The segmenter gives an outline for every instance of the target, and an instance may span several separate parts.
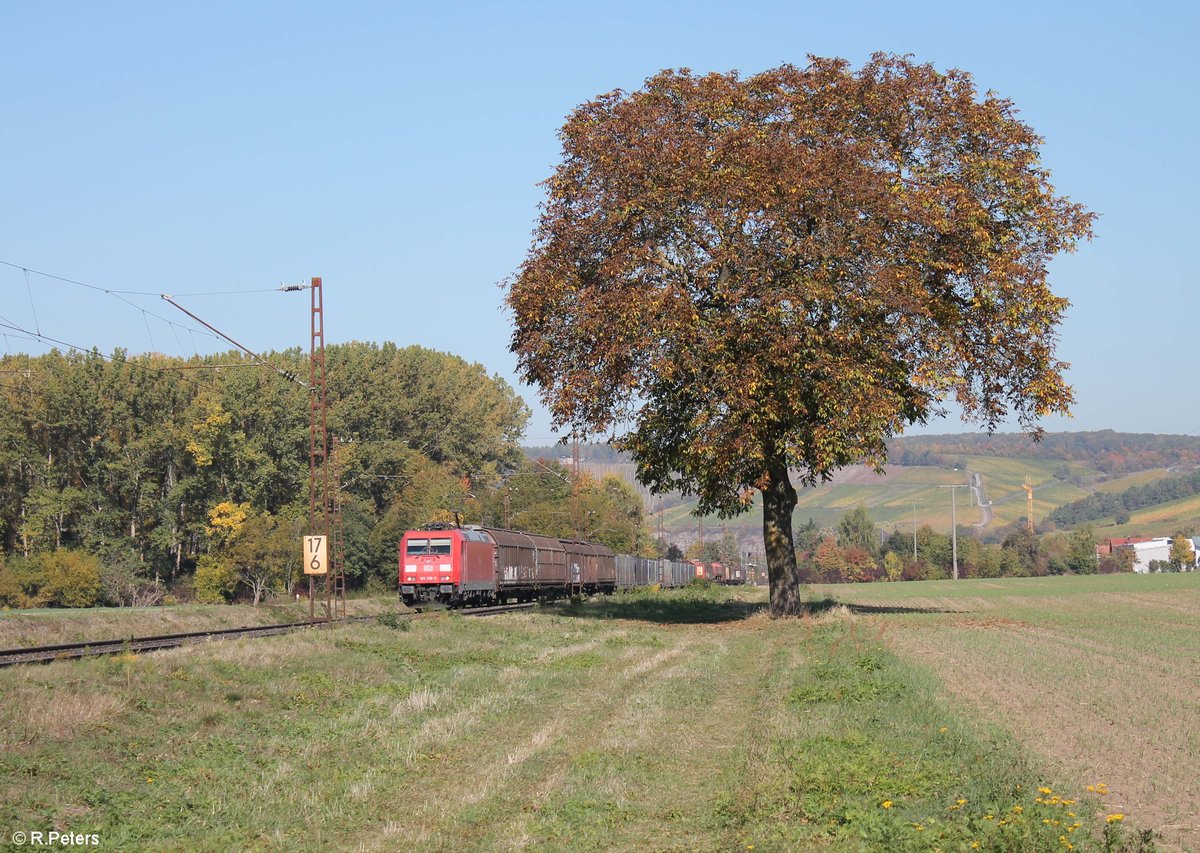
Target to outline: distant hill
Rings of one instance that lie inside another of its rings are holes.
[[[800,490],[795,522],[813,519],[818,525],[831,527],[856,504],[866,507],[875,523],[886,529],[912,529],[913,519],[941,530],[950,527],[950,494],[941,486],[965,482],[967,470],[980,474],[983,491],[994,516],[989,531],[1020,520],[1026,513],[1025,479],[1034,485],[1034,517],[1040,522],[1065,506],[1057,522],[1061,526],[1099,518],[1091,504],[1102,502],[1104,492],[1113,492],[1112,499],[1121,500],[1130,487],[1140,500],[1130,501],[1133,519],[1129,535],[1158,535],[1165,521],[1152,514],[1154,504],[1181,496],[1184,492],[1159,493],[1161,478],[1178,478],[1200,467],[1200,437],[1102,431],[1047,434],[1039,443],[1022,434],[970,434],[900,437],[890,442],[887,473],[881,476],[860,465],[838,471],[830,483]],[[670,495],[661,501],[639,487],[655,526],[660,518],[668,538],[685,543],[699,535],[700,526],[692,513],[696,499]],[[634,464],[608,444],[581,444],[580,465],[595,477],[616,474],[633,483]],[[706,519],[710,537],[718,527],[730,529],[746,546],[761,541],[761,513],[757,504],[748,514],[724,521]],[[1181,500],[1169,523],[1188,528],[1200,524],[1200,493],[1191,501]],[[964,492],[956,513],[960,525],[979,525],[981,511]],[[527,455],[570,461],[570,444],[524,448]],[[1106,535],[1114,535],[1109,518],[1104,525]]]
[[[1200,466],[1200,436],[1128,433],[1101,431],[1048,433],[1037,443],[1024,433],[998,433],[990,435],[974,433],[898,437],[888,443],[891,463],[909,466],[953,467],[959,456],[982,456],[1074,462],[1097,470],[1111,477],[1156,468],[1194,468]],[[629,459],[606,443],[580,445],[581,462],[609,464],[629,463]],[[526,454],[533,457],[571,458],[571,446],[559,445],[525,447]]]
[[[956,456],[989,456],[1013,458],[1063,460],[1091,467],[1111,477],[1154,468],[1200,467],[1200,436],[1121,433],[1110,430],[1088,432],[1047,433],[1039,443],[1022,433],[968,434],[899,437],[888,443],[891,462],[907,465],[951,466]]]

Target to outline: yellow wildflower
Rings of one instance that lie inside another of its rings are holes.
[[[1044,795],[1048,795],[1052,794],[1052,790],[1049,788],[1044,786],[1039,788],[1039,793]]]
[[[885,809],[890,809],[893,805],[893,801],[889,800],[886,800],[881,803],[881,807]]]
[[[1118,822],[1123,821],[1125,816],[1121,813],[1115,813],[1107,815],[1106,821],[1110,824]]]
[[[1014,814],[1019,814],[1023,812],[1023,806],[1019,805],[1014,805],[1011,810]]]

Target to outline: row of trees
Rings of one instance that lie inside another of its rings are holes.
[[[1179,499],[1200,493],[1200,468],[1190,475],[1178,477],[1165,477],[1140,485],[1134,485],[1120,492],[1094,492],[1086,497],[1057,507],[1048,518],[1058,527],[1068,527],[1112,516],[1118,524],[1128,523],[1130,511]]]
[[[96,603],[139,605],[190,596],[202,601],[253,600],[287,589],[299,576],[299,543],[308,526],[309,391],[235,352],[184,360],[155,355],[130,356],[120,350],[109,357],[83,352],[0,358],[0,606],[86,606]],[[635,490],[616,477],[577,479],[557,462],[528,459],[517,445],[529,411],[507,383],[458,357],[417,347],[352,343],[327,348],[329,434],[336,436],[331,475],[340,488],[348,585],[394,584],[396,543],[404,530],[433,521],[509,526],[557,536],[584,536],[625,552],[649,552],[641,501]],[[307,355],[294,350],[267,356],[273,364],[296,375],[307,375]]]
[[[800,575],[807,582],[841,583],[886,580],[933,580],[953,577],[954,545],[951,536],[922,525],[914,534],[910,531],[896,531],[889,535],[877,527],[861,505],[845,515],[834,530],[822,530],[811,520],[795,529]],[[957,532],[957,557],[959,578],[1024,577],[1057,574],[1086,574],[1132,571],[1132,552],[1121,552],[1098,561],[1095,535],[1090,527],[1082,527],[1068,534],[1053,534],[1039,539],[1028,533],[1022,524],[1005,529],[999,545],[983,544],[973,528],[960,527]]]
[[[146,603],[171,591],[224,599],[243,592],[253,599],[290,583],[308,510],[309,391],[235,352],[184,360],[157,355],[55,353],[38,356],[17,355],[0,358],[0,605]],[[393,572],[396,531],[447,514],[467,501],[474,483],[490,483],[522,464],[518,440],[529,414],[525,405],[506,382],[457,357],[416,347],[353,343],[328,347],[329,431],[342,439],[335,452],[344,505],[347,578],[354,586]],[[50,554],[76,554],[101,576],[77,598],[62,596]],[[270,361],[295,374],[307,376],[307,355],[294,350],[270,355]],[[249,566],[271,565],[270,576],[254,575]]]

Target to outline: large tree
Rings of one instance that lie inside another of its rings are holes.
[[[887,438],[939,414],[952,396],[968,418],[993,428],[1011,418],[1034,433],[1043,414],[1066,411],[1072,397],[1055,354],[1056,328],[1068,303],[1047,285],[1047,263],[1090,233],[1092,214],[1055,193],[1038,158],[1039,138],[1004,98],[978,93],[970,75],[880,54],[856,72],[844,60],[811,58],[805,69],[787,65],[744,79],[736,73],[696,75],[686,70],[660,72],[636,92],[612,91],[576,108],[561,130],[562,160],[550,179],[531,251],[509,286],[507,301],[516,321],[511,344],[524,378],[539,386],[557,424],[584,433],[612,433],[637,461],[639,478],[655,492],[677,489],[700,496],[700,511],[737,515],[761,492],[773,614],[796,613],[801,607],[790,521],[796,498],[792,476],[809,485],[858,460],[883,465]]]

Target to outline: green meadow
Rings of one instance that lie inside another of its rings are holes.
[[[390,616],[320,632],[0,671],[0,814],[9,829],[97,833],[103,848],[149,850],[580,850],[1150,850],[1153,832],[1166,849],[1196,846],[1197,685],[1200,585],[1195,575],[880,584],[814,588],[808,616],[774,621],[765,616],[765,590],[707,588],[631,593],[476,620],[450,614],[408,622]]]

